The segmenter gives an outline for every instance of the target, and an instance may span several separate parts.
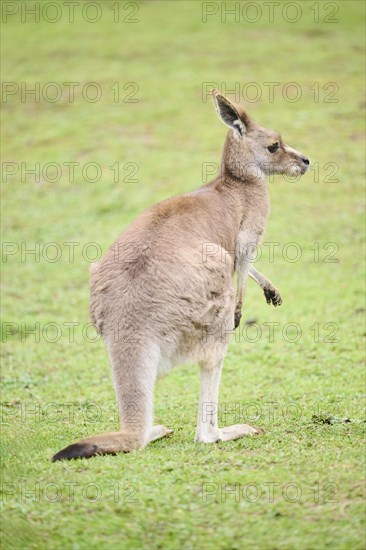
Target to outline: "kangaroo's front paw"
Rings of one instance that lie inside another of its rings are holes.
[[[234,330],[239,326],[242,315],[241,310],[236,310],[234,316]]]
[[[263,289],[267,304],[271,304],[271,303],[276,307],[281,305],[282,303],[282,299],[278,291],[275,287],[271,286],[270,287],[266,287]]]

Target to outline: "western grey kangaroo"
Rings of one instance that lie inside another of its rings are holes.
[[[263,289],[267,302],[277,306],[283,301],[271,282],[251,265],[255,250],[265,230],[269,209],[268,189],[265,176],[273,173],[293,175],[304,174],[309,167],[309,159],[283,142],[280,135],[255,123],[245,111],[215,91],[213,97],[218,116],[230,128],[224,146],[220,175],[211,182],[192,192],[173,197],[149,208],[134,221],[102,258],[91,267],[91,317],[109,352],[121,422],[120,431],[91,436],[67,447],[54,455],[53,461],[130,451],[143,448],[150,442],[171,434],[172,430],[160,425],[153,426],[153,395],[156,378],[179,363],[195,361],[200,365],[201,389],[195,441],[203,443],[232,440],[246,435],[259,434],[261,430],[243,423],[219,429],[217,415],[220,376],[231,331],[239,325],[244,291],[248,276],[252,277]],[[233,273],[237,273],[236,293],[233,286]]]

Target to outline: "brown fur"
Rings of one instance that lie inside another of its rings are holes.
[[[120,407],[121,432],[92,436],[55,454],[54,460],[93,456],[99,454],[126,452],[143,447],[150,441],[172,433],[162,426],[153,428],[153,392],[156,378],[178,363],[197,361],[201,366],[201,409],[209,402],[217,402],[219,378],[231,331],[240,321],[243,294],[248,275],[252,276],[264,290],[266,299],[278,306],[281,302],[278,292],[266,278],[251,268],[249,250],[258,244],[265,230],[269,209],[269,195],[264,175],[273,171],[281,173],[305,172],[308,162],[300,153],[284,145],[279,135],[256,124],[248,115],[216,93],[214,99],[219,115],[230,128],[225,144],[220,174],[215,180],[193,192],[173,197],[151,207],[141,214],[117,240],[101,260],[92,266],[90,311],[92,320],[105,341],[112,364],[117,398]],[[217,426],[217,414],[213,412],[206,427],[199,412],[196,440],[206,442],[233,439],[249,433],[259,433],[256,429],[246,425],[237,425],[219,430]],[[266,148],[274,142],[279,142],[278,152],[272,154]],[[203,254],[208,243],[214,248],[215,254]],[[233,285],[233,276],[236,271],[238,280],[236,294]]]

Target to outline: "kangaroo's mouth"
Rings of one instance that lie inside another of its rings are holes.
[[[306,170],[306,169],[305,165],[304,167],[294,163],[295,164],[291,164],[289,168],[288,173],[291,176],[296,176],[304,174]]]
[[[301,175],[305,174],[308,170],[309,168],[309,166],[301,166]]]
[[[288,175],[293,176],[297,176],[305,174],[307,172],[309,168],[309,164],[306,164],[302,162],[300,163],[302,164],[296,163],[291,164],[288,171]]]

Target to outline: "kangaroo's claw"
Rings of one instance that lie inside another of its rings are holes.
[[[266,287],[262,290],[264,290],[264,294],[268,305],[272,303],[275,307],[282,305],[282,299],[279,293],[275,287]]]
[[[234,330],[239,326],[242,315],[242,314],[240,310],[236,311],[235,310],[234,321]]]

